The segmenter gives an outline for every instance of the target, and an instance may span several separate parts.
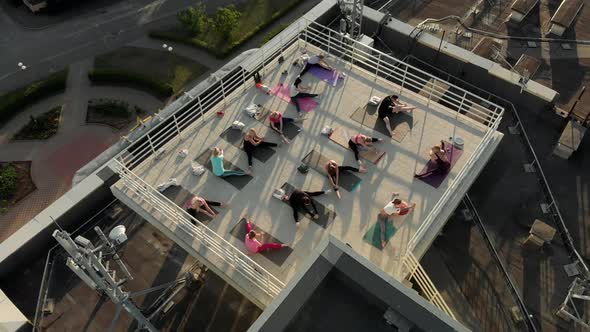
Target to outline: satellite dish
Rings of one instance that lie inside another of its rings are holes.
[[[126,241],[127,240],[126,231],[126,227],[122,225],[118,225],[111,230],[109,234],[109,239],[113,241],[115,245],[119,245]]]

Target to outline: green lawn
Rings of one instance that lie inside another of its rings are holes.
[[[172,52],[144,48],[128,47],[124,47],[112,52],[96,57],[94,66],[95,72],[119,73],[118,80],[122,80],[121,77],[125,77],[131,84],[135,83],[139,85],[147,85],[150,90],[150,80],[153,86],[164,85],[172,88],[172,93],[176,94],[183,89],[185,85],[199,77],[208,70],[208,68],[193,60],[178,55]]]
[[[175,41],[206,49],[215,55],[220,57],[224,57],[228,55],[235,49],[249,39],[257,32],[266,27],[287,13],[296,6],[303,2],[303,0],[249,0],[235,6],[241,13],[239,26],[235,29],[230,38],[225,38],[214,30],[212,26],[202,33],[196,36],[191,36],[190,33],[179,26],[171,30],[163,31],[154,31],[150,33],[150,37],[161,39]]]

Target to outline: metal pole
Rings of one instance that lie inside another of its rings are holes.
[[[154,154],[155,156],[156,152],[153,145],[150,134],[149,133],[145,136],[147,136],[149,144],[151,148],[153,154]]]
[[[176,114],[177,113],[173,114],[173,118],[177,132],[179,137],[182,138],[181,135],[180,129],[178,123],[176,115]]]

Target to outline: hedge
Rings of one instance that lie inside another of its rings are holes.
[[[65,90],[67,77],[67,71],[61,71],[41,80],[34,82],[29,85],[12,91],[0,97],[0,126],[1,126],[17,114],[24,108],[29,105],[33,104],[46,97]]]
[[[15,193],[17,188],[18,182],[18,176],[15,168],[12,164],[8,164],[4,166],[0,166],[0,200],[7,200],[11,198]]]
[[[129,85],[144,89],[151,93],[163,98],[170,97],[173,93],[173,88],[166,83],[154,80],[148,76],[122,70],[98,69],[94,69],[89,72],[88,76],[91,82],[95,84],[106,84],[125,85]]]
[[[217,49],[215,45],[209,45],[203,41],[195,39],[192,37],[186,36],[174,31],[153,31],[149,32],[149,37],[156,39],[159,39],[176,42],[203,49],[217,57],[222,59],[227,57],[236,49],[250,39],[261,30],[267,27],[286,14],[305,0],[299,0],[293,2],[288,6],[276,12],[265,21],[255,27],[241,38],[222,50]]]

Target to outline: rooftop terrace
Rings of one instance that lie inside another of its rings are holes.
[[[221,274],[241,285],[241,290],[249,293],[259,305],[266,306],[297,271],[298,266],[326,236],[331,235],[342,241],[390,275],[400,280],[410,271],[403,269],[408,252],[420,257],[430,245],[479,172],[493,153],[502,136],[496,129],[502,115],[502,109],[460,89],[443,83],[426,73],[426,80],[411,73],[413,69],[398,60],[341,39],[335,33],[302,18],[249,58],[250,62],[242,65],[200,96],[195,97],[173,116],[163,120],[163,127],[138,140],[118,160],[116,167],[122,179],[112,187],[115,195],[191,253],[215,265]],[[283,145],[265,162],[254,159],[254,177],[241,191],[209,172],[197,177],[191,174],[191,164],[196,157],[215,146],[225,149],[225,159],[242,169],[248,167],[245,153],[219,136],[236,120],[244,122],[247,128],[254,127],[271,142],[279,142],[279,137],[264,124],[245,115],[244,109],[253,102],[291,117],[296,115],[294,107],[273,95],[265,95],[255,88],[250,73],[260,70],[265,84],[274,87],[283,82],[290,84],[301,70],[291,65],[304,51],[315,54],[325,52],[329,61],[347,76],[334,87],[308,73],[302,80],[321,95],[317,108],[308,114],[301,130],[289,145]],[[304,176],[295,169],[312,149],[344,165],[356,165],[352,152],[319,134],[324,125],[345,130],[351,135],[358,132],[384,139],[377,147],[386,153],[376,164],[367,163],[368,173],[359,175],[363,181],[354,192],[342,191],[342,201],[332,194],[317,197],[317,201],[335,213],[335,219],[324,228],[306,218],[296,227],[289,206],[271,197],[272,191],[287,182],[302,190],[315,191],[329,188],[328,180],[313,168]],[[397,93],[404,102],[417,106],[412,116],[411,129],[403,139],[394,140],[350,118],[357,109],[366,105],[371,96],[383,96]],[[187,192],[230,203],[215,219],[194,226],[188,221],[190,217],[176,204],[153,189],[173,176]],[[261,255],[246,257],[242,240],[230,233],[244,214],[250,214],[258,227],[293,249],[286,259],[278,264]],[[440,186],[436,188],[412,177],[426,165],[430,146],[456,136],[464,138],[463,153]],[[406,216],[394,220],[396,232],[382,251],[362,238],[377,222],[378,211],[391,199],[392,192],[399,192],[401,198],[418,204],[416,210]],[[188,149],[190,155],[184,159],[177,154],[180,149]],[[217,110],[225,110],[225,117],[214,116]],[[285,61],[280,63],[276,60],[280,55]],[[166,151],[158,155],[160,146]]]

